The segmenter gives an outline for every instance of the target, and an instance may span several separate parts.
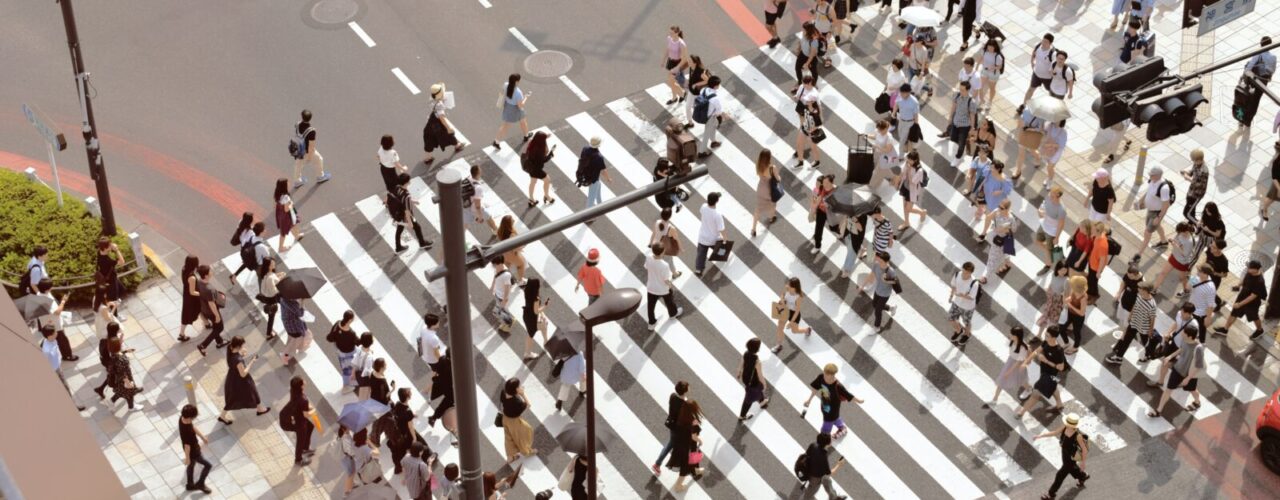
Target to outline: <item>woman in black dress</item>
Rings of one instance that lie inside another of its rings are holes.
[[[589,462],[585,455],[580,454],[575,456],[570,465],[572,468],[572,481],[570,489],[571,500],[585,500],[589,499],[586,485],[589,477]]]
[[[109,384],[114,392],[110,402],[114,403],[120,399],[124,399],[130,411],[142,409],[142,404],[134,404],[134,397],[143,390],[135,381],[132,375],[130,363],[126,355],[128,351],[122,349],[122,337],[115,337],[108,342],[108,350],[110,357],[110,366],[107,367]]]
[[[310,445],[313,431],[315,427],[310,417],[313,410],[305,394],[305,381],[299,376],[294,376],[290,381],[290,397],[282,411],[295,423],[295,464],[304,466],[310,464],[310,458],[315,452]]]
[[[431,375],[433,379],[428,402],[434,401],[438,398],[443,398],[434,408],[433,414],[428,417],[428,427],[433,427],[437,420],[441,420],[444,427],[450,434],[452,446],[458,446],[456,422],[456,416],[450,354],[447,350],[435,364]]]
[[[543,181],[543,201],[548,205],[553,204],[556,200],[550,196],[550,186],[545,169],[545,164],[554,156],[554,147],[548,148],[547,141],[548,135],[542,131],[538,131],[526,145],[520,157],[522,169],[531,177],[528,189],[529,206],[533,207],[539,203],[534,194],[537,181]]]
[[[372,364],[372,371],[368,378],[370,390],[370,398],[383,404],[389,406],[391,405],[391,391],[394,387],[394,382],[388,383],[385,377],[386,364],[386,360],[382,358],[376,358]]]
[[[692,399],[682,405],[673,430],[673,438],[671,454],[666,465],[669,469],[678,470],[679,477],[673,487],[672,491],[677,493],[685,491],[688,487],[685,483],[685,478],[692,474],[695,480],[701,478],[703,470],[700,463],[691,463],[690,454],[698,450],[701,443],[700,435],[700,424],[702,415],[699,404]]]
[[[428,119],[423,131],[424,148],[425,154],[423,161],[427,166],[435,162],[432,153],[437,148],[442,150],[453,146],[455,155],[462,150],[467,144],[458,142],[454,128],[446,113],[446,88],[444,83],[435,83],[430,88],[432,100]]]
[[[256,415],[262,415],[269,412],[270,408],[262,404],[253,378],[250,372],[250,367],[259,358],[256,354],[247,361],[244,359],[245,339],[239,336],[235,336],[230,340],[227,352],[228,371],[224,387],[224,410],[217,420],[227,425],[232,424],[231,411],[252,408],[256,408]]]
[[[533,352],[535,332],[541,332],[544,344],[548,341],[547,324],[544,314],[549,298],[545,302],[540,300],[540,280],[535,278],[527,281],[524,292],[525,301],[522,318],[528,335],[525,344],[524,359],[528,360],[535,359],[542,354]]]
[[[191,339],[185,333],[187,327],[194,324],[201,312],[201,307],[199,295],[197,291],[197,283],[196,270],[199,266],[199,258],[194,255],[187,255],[181,272],[182,288],[182,304],[179,334],[177,340],[184,342]]]

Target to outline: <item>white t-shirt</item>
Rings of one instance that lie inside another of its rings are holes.
[[[975,93],[981,88],[980,68],[975,67],[972,72],[967,72],[962,67],[958,74],[958,81],[969,81],[971,86],[971,91]],[[977,96],[971,93],[975,98]]]
[[[389,150],[380,148],[377,154],[381,165],[386,168],[394,168],[396,164],[400,161],[399,156],[397,151],[393,149]]]
[[[976,305],[975,298],[978,286],[976,277],[972,276],[968,279],[963,278],[962,273],[958,273],[954,275],[950,285],[955,292],[953,296],[952,301],[956,306],[967,311],[975,309]],[[969,296],[967,299],[960,294],[965,294]]]
[[[725,230],[725,225],[723,217],[717,210],[709,205],[704,204],[700,210],[700,214],[701,224],[698,239],[698,244],[709,246],[714,245],[720,238],[720,233]]]
[[[510,291],[510,287],[514,284],[514,279],[512,273],[508,270],[504,269],[504,270],[495,275],[493,286],[495,299],[499,302],[505,302],[506,294]]]
[[[670,293],[670,288],[667,283],[671,277],[671,270],[669,265],[663,260],[654,258],[651,254],[646,258],[645,267],[647,272],[646,285],[648,293],[655,295],[665,295]]]
[[[810,87],[802,85],[797,89],[795,94],[798,101],[807,104],[811,104],[819,100],[819,93],[816,87]]]
[[[1068,83],[1076,81],[1078,77],[1076,69],[1071,67],[1069,63],[1060,68],[1053,71],[1053,75],[1050,84],[1050,90],[1057,95],[1065,95],[1068,90]]]
[[[1044,49],[1041,44],[1037,44],[1033,53],[1034,60],[1033,71],[1036,76],[1042,79],[1050,79],[1052,76],[1052,67],[1056,51],[1052,48],[1048,49]]]
[[[1148,182],[1147,188],[1144,199],[1144,204],[1147,211],[1158,211],[1164,208],[1164,203],[1169,201],[1169,188],[1162,187],[1164,180],[1163,178],[1157,181]]]
[[[441,357],[435,353],[437,348],[442,355],[447,350],[438,335],[438,333],[428,328],[424,323],[419,326],[419,343],[422,353],[422,359],[429,364],[434,364],[438,362]]]
[[[899,92],[902,85],[908,82],[907,78],[903,71],[895,68],[891,67],[886,78],[886,92],[893,95]]]

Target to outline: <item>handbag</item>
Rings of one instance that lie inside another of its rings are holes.
[[[992,237],[992,244],[999,247],[1004,245],[1005,241],[1007,237],[1006,235],[997,234]]]
[[[875,99],[874,110],[879,114],[888,113],[891,109],[890,97],[888,93],[882,93]]]
[[[572,460],[562,472],[558,481],[558,488],[563,491],[571,491],[572,486],[574,462]]]
[[[772,202],[777,203],[784,195],[784,191],[781,184],[777,179],[771,177],[769,183],[770,181],[770,198]]]
[[[688,461],[689,465],[699,465],[704,457],[704,453],[699,450],[694,451],[690,452]]]
[[[826,139],[827,135],[823,128],[814,128],[809,134],[811,141],[815,144],[819,143]]]
[[[734,242],[730,240],[720,240],[713,246],[709,260],[715,262],[720,262],[727,261],[732,251],[734,244]]]
[[[1051,249],[1051,261],[1054,263],[1061,261],[1065,258],[1063,248],[1055,245]]]
[[[494,424],[495,426],[500,428],[504,427],[503,422],[503,416],[500,412],[495,416],[495,420]]]
[[[681,244],[678,238],[674,237],[668,234],[661,237],[661,242],[663,246],[663,255],[676,256],[680,254],[682,250]]]
[[[1029,150],[1034,150],[1038,149],[1043,138],[1043,132],[1035,129],[1023,129],[1019,132],[1018,141],[1021,146]]]
[[[226,295],[222,291],[214,290],[214,302],[217,307],[222,308],[226,306]]]
[[[786,315],[788,309],[784,301],[777,301],[771,303],[771,319],[783,319]]]

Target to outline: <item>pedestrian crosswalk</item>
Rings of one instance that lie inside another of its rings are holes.
[[[710,192],[717,191],[736,255],[699,278],[688,272],[674,282],[682,316],[662,319],[652,333],[641,316],[596,328],[597,421],[620,437],[600,457],[601,488],[605,498],[649,498],[673,492],[676,474],[668,470],[655,480],[650,470],[669,434],[664,425],[667,399],[676,381],[688,381],[704,412],[701,436],[708,474],[682,495],[697,498],[771,498],[791,496],[798,488],[791,466],[820,429],[819,411],[804,412],[810,382],[828,362],[837,365],[840,379],[865,403],[844,409],[851,431],[834,446],[851,464],[834,475],[840,492],[855,498],[977,498],[1044,474],[1061,464],[1057,444],[1036,436],[1061,425],[1059,416],[1040,409],[1015,416],[1020,401],[1002,394],[990,410],[981,407],[995,392],[995,378],[1009,353],[1005,332],[1016,324],[1034,332],[1044,282],[1030,233],[1038,225],[1039,182],[1019,186],[1011,198],[1020,229],[1010,272],[991,281],[973,319],[974,342],[962,350],[948,343],[947,283],[962,262],[973,261],[981,273],[986,249],[973,239],[972,209],[958,190],[964,173],[950,166],[946,143],[932,143],[944,120],[935,108],[923,112],[921,153],[934,178],[921,200],[929,219],[903,235],[890,251],[905,287],[896,297],[893,327],[878,335],[870,325],[870,301],[857,286],[866,271],[860,263],[849,279],[837,276],[849,248],[830,234],[816,255],[810,255],[809,193],[818,174],[841,173],[853,136],[868,132],[877,116],[870,108],[884,85],[843,48],[833,48],[833,68],[819,84],[828,132],[821,169],[781,167],[786,195],[777,205],[779,220],[749,237],[757,183],[753,158],[763,148],[782,161],[791,157],[797,120],[790,97],[794,56],[784,47],[764,48],[711,66],[724,82],[718,94],[729,119],[720,129],[722,146],[707,160],[712,174],[690,184],[691,199],[670,219],[689,249],[700,228],[696,212]],[[409,389],[419,416],[430,412],[425,396],[426,370],[414,348],[422,314],[443,302],[443,283],[425,282],[424,271],[438,265],[440,215],[430,200],[432,175],[411,181],[417,216],[438,247],[428,252],[394,253],[394,228],[377,193],[350,208],[306,221],[304,235],[280,257],[283,269],[319,268],[331,283],[304,305],[318,318],[311,328],[317,337],[297,366],[335,411],[356,397],[343,389],[334,347],[322,337],[346,309],[357,312],[356,331],[375,334],[375,353],[388,361],[388,378]],[[672,117],[684,119],[683,106],[665,107],[668,89],[657,85],[544,127],[557,151],[546,169],[560,202],[529,208],[525,194],[528,181],[512,143],[440,167],[464,169],[477,163],[489,188],[484,204],[495,218],[511,215],[518,233],[567,216],[584,204],[585,194],[573,186],[578,150],[596,136],[613,178],[603,189],[606,199],[652,182],[651,166],[665,154],[665,137],[658,127]],[[1208,357],[1202,385],[1203,405],[1192,414],[1175,407],[1156,419],[1145,416],[1158,392],[1145,386],[1159,366],[1138,364],[1135,351],[1118,368],[1100,362],[1112,343],[1111,295],[1119,286],[1119,277],[1108,271],[1099,281],[1105,297],[1087,314],[1085,347],[1069,359],[1072,369],[1061,385],[1066,411],[1078,414],[1098,453],[1111,452],[1266,395],[1247,378],[1259,372],[1229,351]],[[505,379],[520,378],[532,405],[525,417],[534,427],[537,456],[523,459],[519,498],[554,487],[570,458],[555,445],[554,435],[584,415],[581,399],[566,404],[567,413],[554,410],[558,384],[547,358],[522,360],[523,324],[501,334],[494,327],[489,288],[491,269],[475,270],[469,279],[484,460],[490,471],[507,460],[503,430],[493,426],[499,388]],[[658,211],[653,202],[642,202],[523,248],[530,278],[542,279],[551,325],[568,326],[587,300],[576,288],[576,270],[590,247],[600,250],[600,268],[610,286],[644,288],[644,259]],[[782,354],[762,356],[772,406],[742,424],[737,419],[742,393],[737,374],[743,347],[753,337],[772,347],[777,327],[769,312],[787,278],[798,277],[806,297],[803,322],[815,330],[811,337],[788,334]],[[446,464],[458,459],[445,431],[427,426],[424,416],[416,424]],[[892,187],[875,187],[894,226],[905,215]],[[488,226],[469,224],[467,244],[486,244],[492,236]],[[248,298],[256,294],[255,279],[245,275],[236,283]],[[692,251],[677,257],[677,272],[692,268]],[[238,267],[238,254],[221,260],[226,268]],[[1170,315],[1162,313],[1156,325],[1167,328]],[[522,299],[516,296],[511,311],[517,318]],[[1177,305],[1165,299],[1163,312]]]

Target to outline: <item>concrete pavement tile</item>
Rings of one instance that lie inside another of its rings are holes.
[[[166,470],[175,467],[182,466],[182,459],[180,455],[172,452],[172,447],[167,449],[159,450],[149,456],[149,460],[154,468],[158,471]]]
[[[130,486],[141,481],[136,472],[131,468],[125,468],[118,471],[117,474],[119,479],[126,490],[130,489]]]
[[[128,466],[128,464],[123,456],[117,448],[113,447],[109,447],[102,449],[105,457],[114,470],[118,471]]]
[[[132,467],[136,474],[145,482],[150,478],[158,474],[158,470],[147,460],[144,460],[132,466]]]
[[[171,487],[166,483],[165,479],[156,474],[142,480],[150,493],[158,498],[163,498],[168,494],[172,493]]]
[[[156,431],[139,436],[136,441],[139,448],[145,452],[147,450],[160,449],[166,446],[167,441],[166,437],[162,435],[157,431]]]
[[[243,486],[244,493],[252,498],[258,499],[271,492],[271,486],[264,478],[260,478],[255,479]]]

